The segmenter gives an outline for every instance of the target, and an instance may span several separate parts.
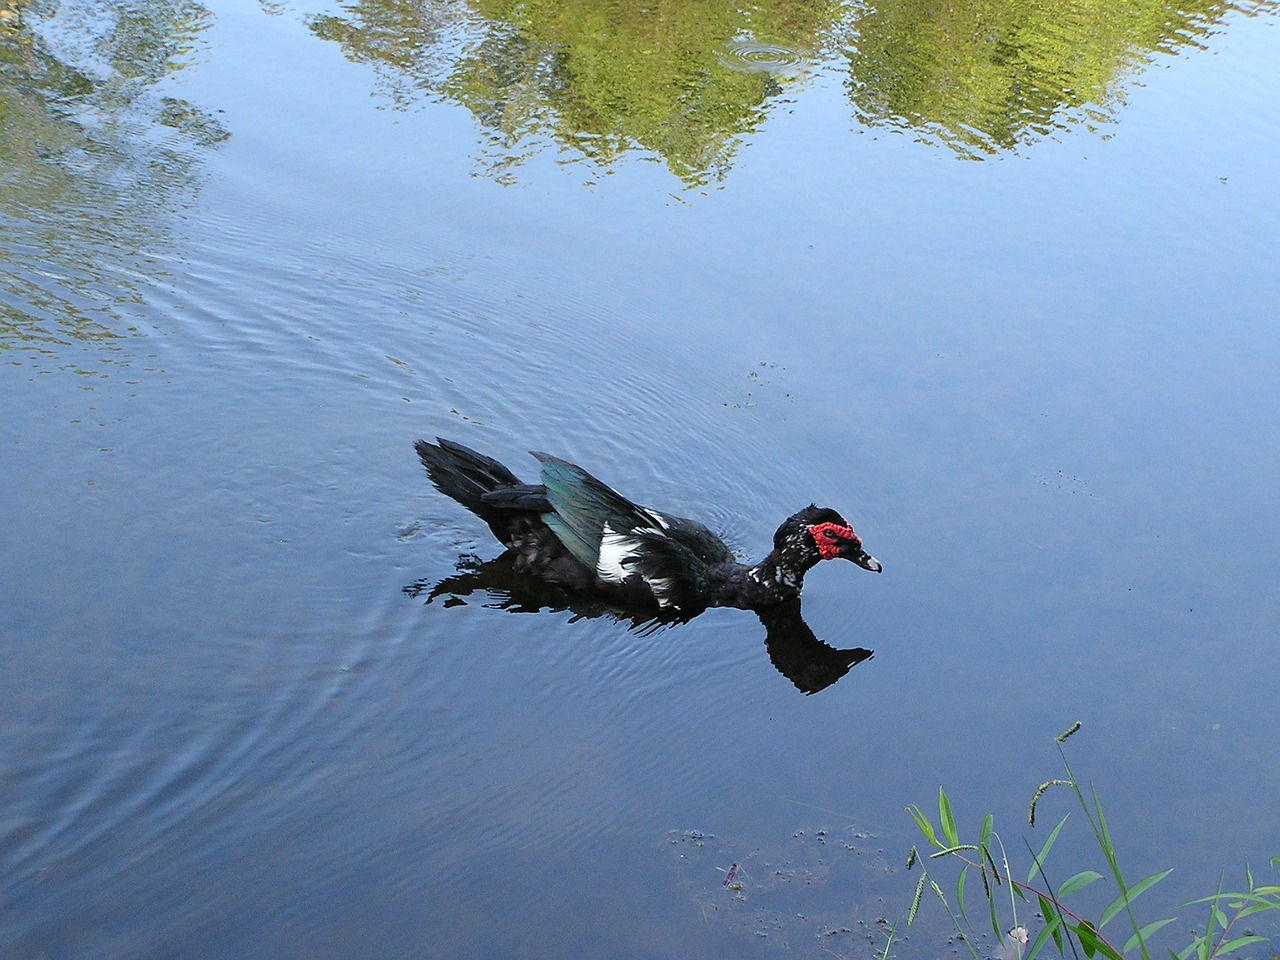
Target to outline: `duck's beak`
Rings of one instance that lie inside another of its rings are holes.
[[[860,541],[850,540],[842,545],[839,555],[872,572],[878,573],[882,571],[882,567],[879,561],[864,550]]]

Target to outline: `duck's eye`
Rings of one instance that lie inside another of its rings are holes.
[[[828,528],[824,533],[825,537],[830,540],[834,540],[838,539],[838,533],[833,529]]]

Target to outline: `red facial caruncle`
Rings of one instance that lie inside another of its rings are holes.
[[[847,524],[843,525],[832,522],[824,522],[819,524],[811,525],[808,529],[816,545],[821,558],[825,560],[837,557],[843,542],[850,541],[861,544],[861,540],[854,532],[851,526]]]

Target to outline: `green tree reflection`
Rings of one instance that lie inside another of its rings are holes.
[[[732,3],[716,0],[503,0],[356,0],[336,15],[316,17],[311,26],[318,35],[339,43],[349,58],[374,65],[395,104],[405,108],[420,97],[445,98],[469,107],[487,135],[482,154],[489,173],[504,176],[530,154],[554,145],[567,157],[588,160],[600,169],[630,150],[658,158],[692,187],[725,177],[743,136],[755,130],[788,86],[832,65],[844,75],[856,118],[865,126],[902,128],[972,158],[1016,149],[1078,125],[1097,130],[1114,119],[1128,79],[1155,55],[1197,45],[1232,13],[1275,12],[1276,0],[1057,0],[881,0],[873,5],[844,0],[766,0]]]
[[[0,351],[42,354],[74,368],[75,344],[93,344],[96,361],[127,333],[126,308],[141,301],[137,278],[157,271],[149,256],[164,239],[172,207],[192,191],[193,150],[220,142],[228,135],[214,119],[182,100],[155,96],[150,88],[185,62],[198,35],[212,20],[205,8],[189,0],[77,4],[0,1],[0,260]],[[39,28],[51,21],[59,28],[50,35]]]
[[[764,120],[766,102],[802,73],[839,17],[839,4],[822,0],[779,0],[757,5],[739,5],[717,0],[521,0],[476,0],[469,6],[384,0],[359,0],[340,15],[314,19],[316,34],[340,42],[349,57],[378,66],[393,98],[403,107],[421,92],[466,104],[489,134],[485,149],[491,172],[500,175],[549,141],[601,166],[636,148],[661,158],[684,181],[694,185],[724,176],[740,137]]]
[[[1174,54],[1181,48],[1198,46],[1232,12],[1275,12],[1270,1],[1242,4],[1212,0],[1042,0],[1033,4],[1013,0],[882,0],[856,19],[847,49],[848,87],[859,120],[869,126],[893,125],[942,142],[963,156],[980,157],[1014,149],[1078,125],[1100,132],[1123,104],[1126,82],[1157,53]]]

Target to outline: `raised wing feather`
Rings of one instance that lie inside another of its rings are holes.
[[[548,454],[532,452],[542,464],[541,477],[551,511],[542,518],[576,558],[590,568],[595,569],[599,561],[601,544],[606,526],[618,533],[628,533],[637,528],[660,528],[660,522],[648,512],[634,504],[574,464]]]
[[[696,604],[708,589],[707,565],[731,558],[726,547],[701,524],[657,513],[638,506],[570,462],[546,454],[534,453],[542,464],[541,478],[551,510],[541,518],[574,556],[606,582],[621,583],[635,575],[642,579],[661,605],[682,608]]]

